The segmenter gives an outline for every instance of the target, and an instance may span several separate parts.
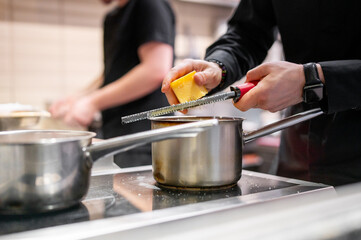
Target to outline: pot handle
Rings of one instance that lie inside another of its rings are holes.
[[[83,150],[87,158],[91,158],[93,162],[94,161],[107,156],[112,155],[129,150],[136,147],[149,143],[163,140],[177,138],[181,138],[196,137],[199,133],[204,131],[214,126],[218,125],[218,119],[212,119],[210,120],[206,120],[183,124],[151,130],[132,134],[113,138],[99,142],[93,144],[84,148]]]
[[[322,111],[320,108],[316,108],[307,111],[296,114],[271,124],[265,126],[257,130],[244,134],[243,139],[244,137],[244,143],[247,143],[261,137],[265,136],[283,129],[305,121],[316,117],[324,113]]]

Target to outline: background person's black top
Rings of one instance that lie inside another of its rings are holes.
[[[138,55],[138,48],[143,44],[154,41],[168,44],[174,47],[175,29],[175,21],[173,12],[168,2],[164,0],[131,0],[122,8],[117,7],[106,15],[104,22],[104,85],[114,82],[140,63]],[[102,111],[102,118],[103,124],[102,129],[104,138],[108,138],[125,135],[150,129],[150,121],[140,121],[133,123],[122,125],[120,117],[168,105],[166,98],[160,90],[160,85],[158,89],[144,97],[129,103]],[[146,146],[124,153],[122,159],[131,161],[132,165],[151,164],[150,153],[150,143]]]
[[[321,116],[283,131],[279,156],[279,175],[308,180],[334,185],[338,185],[361,181],[361,105],[361,0],[242,0],[234,15],[230,20],[228,32],[207,49],[206,59],[217,59],[225,64],[228,72],[225,87],[244,76],[249,69],[261,64],[274,41],[274,30],[278,27],[282,40],[286,60],[295,63],[317,62],[321,64],[326,82],[326,96],[320,105],[322,109],[327,115]],[[294,113],[315,107],[304,104],[299,104],[288,109],[287,114]]]

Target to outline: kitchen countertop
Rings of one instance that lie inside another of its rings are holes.
[[[225,214],[237,220],[237,216],[231,213],[238,212],[242,218],[253,216],[249,209],[269,203],[277,204],[279,201],[290,202],[294,199],[301,199],[304,203],[312,201],[332,198],[336,196],[334,188],[329,186],[280,177],[244,170],[241,178],[237,185],[231,188],[212,191],[182,191],[160,188],[153,179],[150,166],[122,169],[114,167],[108,169],[95,166],[89,191],[85,199],[80,203],[81,207],[67,211],[71,213],[51,213],[40,216],[3,218],[3,222],[0,221],[0,229],[12,229],[12,231],[2,233],[0,239],[21,239],[25,238],[48,239],[50,235],[52,239],[103,239],[124,236],[159,238],[164,232],[164,236],[174,236],[166,230],[173,228],[164,226],[181,222],[187,225],[194,223],[189,229],[180,228],[179,234],[190,234],[198,229],[200,223],[195,219],[202,218],[201,227],[206,227],[207,223],[212,224],[219,218],[218,214]],[[160,235],[153,235],[159,231]],[[147,232],[152,235],[143,235]]]

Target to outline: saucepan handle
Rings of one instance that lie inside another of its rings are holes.
[[[307,111],[296,114],[276,122],[265,126],[257,130],[244,134],[243,139],[244,139],[244,143],[247,143],[256,139],[270,134],[286,128],[305,121],[316,117],[324,113],[322,111],[320,108],[316,108]]]
[[[86,157],[90,158],[94,161],[100,158],[126,151],[139,146],[149,143],[168,139],[179,138],[196,137],[199,133],[204,131],[214,126],[218,125],[218,119],[211,119],[209,120],[200,121],[189,123],[183,124],[146,131],[128,135],[113,138],[99,142],[93,144],[83,149]]]
[[[297,114],[291,116],[276,122],[263,127],[257,130],[247,133],[243,135],[244,143],[252,141],[260,137],[265,136],[283,129],[299,123],[313,118],[323,114],[322,110],[320,108],[316,108]],[[240,85],[232,86],[230,89],[236,93],[236,95],[233,100],[236,104],[245,94],[259,83],[259,81],[248,82]]]

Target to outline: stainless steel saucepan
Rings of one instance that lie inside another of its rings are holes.
[[[94,160],[152,142],[152,152],[153,176],[159,184],[175,187],[198,188],[206,188],[233,185],[240,179],[242,170],[242,149],[244,143],[322,114],[322,110],[316,109],[295,115],[247,134],[243,133],[242,126],[243,119],[239,118],[205,117],[160,117],[152,119],[152,130],[106,140],[90,144],[92,138],[96,134],[82,131],[49,131],[33,130],[0,132],[0,214],[15,214],[34,213],[65,208],[76,204],[86,195],[89,185],[91,167]]]
[[[242,129],[243,118],[205,117],[186,116],[166,117],[159,117],[151,119],[153,129],[157,129],[170,126],[180,125],[186,123],[210,119],[217,119],[220,124],[201,133],[196,138],[187,138],[166,140],[152,143],[152,153],[153,175],[157,182],[167,187],[205,189],[203,188],[223,187],[236,184],[241,177],[242,167],[242,152],[244,144],[253,140],[315,117],[322,114],[321,109],[315,109],[294,115],[249,133],[244,133]]]
[[[216,118],[205,121],[199,121],[187,124],[143,132],[106,140],[90,144],[95,134],[90,132],[81,131],[41,130],[6,131],[0,133],[0,214],[15,214],[36,213],[69,207],[79,202],[86,194],[88,190],[92,164],[95,160],[151,142],[175,138],[185,138],[190,139],[197,136],[201,132],[218,124]]]

